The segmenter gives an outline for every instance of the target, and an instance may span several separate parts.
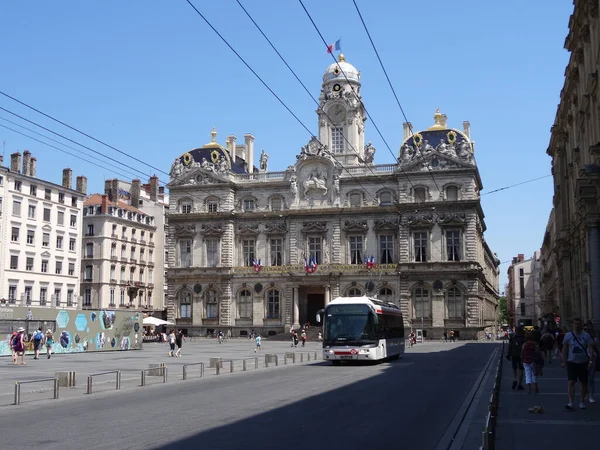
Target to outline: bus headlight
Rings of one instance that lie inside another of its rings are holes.
[[[369,350],[367,349],[361,349],[359,350],[361,354],[368,354],[369,352]]]

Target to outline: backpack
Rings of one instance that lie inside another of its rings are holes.
[[[512,357],[516,358],[520,358],[521,356],[521,351],[522,347],[525,342],[525,338],[526,337],[522,336],[513,335],[509,343],[509,350],[508,354]]]
[[[12,338],[12,345],[13,347],[18,345],[19,341],[20,341],[19,337],[20,335],[18,334],[16,335]]]
[[[35,334],[33,338],[33,340],[37,341],[41,341],[43,337],[42,332],[38,330]]]

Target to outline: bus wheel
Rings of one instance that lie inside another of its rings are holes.
[[[331,362],[333,366],[337,366],[341,365],[341,361],[337,360],[332,360]]]

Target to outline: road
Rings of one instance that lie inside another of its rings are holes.
[[[331,447],[351,450],[380,447],[391,448],[435,449],[459,410],[465,398],[477,380],[496,346],[484,343],[464,343],[452,344],[434,343],[415,347],[400,361],[372,366],[331,366],[323,362],[217,376],[133,389],[26,404],[16,407],[0,409],[1,436],[0,448],[89,449],[109,448],[130,449],[268,449],[305,450],[324,443]]]

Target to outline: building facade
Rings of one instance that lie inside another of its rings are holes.
[[[11,155],[10,167],[0,166],[0,304],[7,305],[64,308],[76,308],[79,303],[79,278],[81,259],[81,235],[83,202],[88,184],[85,176],[77,176],[76,189],[72,189],[72,170],[67,168],[63,170],[62,184],[56,184],[36,177],[36,160],[28,150],[22,154],[17,152]]]
[[[545,280],[545,290],[554,294],[548,299],[556,303],[552,307],[564,325],[575,317],[594,320],[596,330],[600,331],[600,103],[598,96],[598,86],[600,38],[599,4],[597,0],[575,0],[573,13],[569,21],[569,32],[564,45],[571,54],[565,73],[565,81],[554,123],[551,129],[550,143],[547,152],[552,158],[552,171],[554,178],[553,221],[542,257],[543,261],[553,261],[556,267],[555,271],[551,269]]]
[[[360,72],[340,55],[339,61],[329,66],[324,74],[317,117],[318,133],[295,156],[285,171],[268,171],[268,155],[262,150],[258,168],[254,168],[254,136],[244,135],[244,145],[237,145],[235,136],[228,136],[224,147],[217,142],[214,129],[212,142],[178,156],[172,166],[168,223],[168,319],[191,334],[202,334],[218,329],[228,329],[237,336],[253,329],[271,335],[315,320],[316,312],[337,296],[372,295],[400,306],[408,327],[423,329],[430,339],[450,330],[464,338],[472,338],[497,325],[498,261],[483,238],[485,227],[479,193],[482,188],[467,121],[461,131],[447,127],[445,114],[435,113],[433,127],[412,135],[410,123],[404,125],[404,136],[397,163],[377,165],[374,160],[375,148],[364,139],[366,115],[360,97]]]
[[[81,293],[83,300],[83,308],[104,309],[127,308],[149,312],[160,311],[161,304],[155,303],[155,272],[162,273],[162,266],[155,263],[158,257],[155,243],[157,230],[154,217],[131,205],[140,203],[140,180],[132,180],[131,189],[126,191],[120,185],[119,180],[107,180],[105,187],[105,194],[94,194],[85,199],[83,217],[84,235],[82,253]],[[158,181],[155,177],[151,182],[158,192]],[[124,193],[127,193],[128,201],[123,201]]]
[[[512,262],[508,269],[507,303],[509,320],[509,325],[513,327],[520,326],[535,326],[539,325],[541,307],[540,303],[541,299],[541,285],[542,269],[540,257],[540,252],[537,250],[531,258],[525,259],[524,254],[520,254],[513,258]]]

